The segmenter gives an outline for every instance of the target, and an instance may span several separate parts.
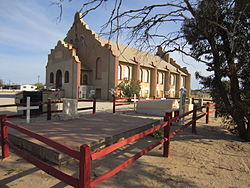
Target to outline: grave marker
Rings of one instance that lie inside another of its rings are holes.
[[[136,109],[136,102],[139,100],[136,98],[136,94],[134,94],[134,99],[132,99],[130,100],[134,102],[134,112]]]
[[[185,102],[187,94],[187,89],[183,88],[180,89],[180,95],[181,93],[180,98],[179,113],[179,115],[183,114],[185,110],[185,106],[186,102]],[[180,123],[183,123],[184,119],[183,117],[180,121]]]
[[[18,105],[17,110],[26,110],[26,121],[28,125],[30,122],[30,110],[35,109],[39,109],[39,106],[30,106],[30,97],[27,97],[27,102],[25,107],[19,107]]]

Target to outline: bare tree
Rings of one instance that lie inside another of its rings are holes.
[[[128,40],[128,44],[132,43],[143,48],[151,48],[159,46],[165,48],[165,53],[177,51],[193,58],[198,61],[207,65],[207,70],[214,74],[209,77],[204,77],[198,75],[202,82],[213,91],[217,91],[218,95],[214,95],[215,100],[225,106],[226,111],[233,119],[237,125],[237,129],[241,137],[250,141],[250,96],[249,92],[250,88],[249,48],[250,42],[249,32],[250,8],[250,4],[249,0],[191,0],[159,1],[162,3],[154,3],[150,4],[145,1],[145,6],[139,8],[127,10],[123,9],[124,0],[85,0],[79,11],[85,16],[107,3],[113,4],[113,8],[109,18],[102,28],[102,34],[108,35],[110,39],[114,39],[118,41],[122,33],[125,32]],[[170,23],[179,23],[180,27],[173,31],[166,33],[165,26]],[[64,0],[60,0],[58,5],[62,8]],[[223,80],[229,81],[227,89]]]

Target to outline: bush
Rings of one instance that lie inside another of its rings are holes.
[[[141,88],[140,85],[140,81],[130,80],[132,81],[127,80],[123,80],[118,86],[118,89],[122,90],[121,91],[122,96],[127,97],[133,97],[135,93],[137,97],[138,95],[139,97]]]

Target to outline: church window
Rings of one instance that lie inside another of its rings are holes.
[[[118,76],[118,80],[121,80],[122,76],[122,69],[121,65],[118,65],[118,71],[117,72]]]
[[[54,83],[54,75],[52,71],[50,74],[50,83]]]
[[[173,74],[172,73],[170,79],[171,77],[171,85],[175,85],[176,81],[176,76]]]
[[[102,60],[99,56],[96,61],[96,78],[97,80],[101,80],[102,78],[102,70],[101,72],[102,68],[101,70],[102,64]]]
[[[130,70],[129,66],[125,66],[124,72],[124,76],[123,79],[125,80],[129,80],[130,78]]]
[[[163,84],[163,73],[162,72],[158,72],[157,81],[158,84]]]
[[[145,73],[144,76],[144,82],[149,83],[149,70],[145,70],[144,73]]]
[[[139,74],[139,79],[142,83],[143,81],[143,71],[144,70],[140,69]]]
[[[70,72],[66,71],[64,77],[64,81],[65,83],[69,83],[69,73]]]
[[[185,76],[181,76],[181,84],[183,85],[181,85],[184,89],[186,85],[186,77]]]

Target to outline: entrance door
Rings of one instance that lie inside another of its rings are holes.
[[[56,87],[57,89],[61,89],[62,87],[62,74],[61,70],[57,70],[56,75]]]

